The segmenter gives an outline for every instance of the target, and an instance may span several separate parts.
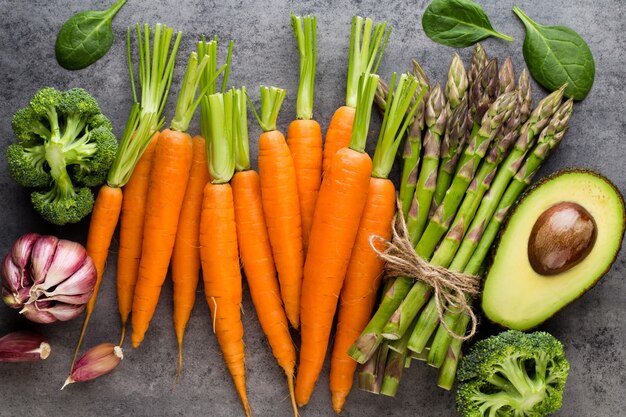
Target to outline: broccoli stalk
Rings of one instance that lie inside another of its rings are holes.
[[[538,417],[545,416],[559,409],[562,403],[562,396],[569,369],[569,364],[564,355],[563,347],[560,342],[548,333],[538,332],[527,334],[517,331],[508,331],[476,343],[467,356],[461,360],[458,376],[460,383],[457,393],[457,408],[464,417],[488,417],[504,415],[518,417]]]
[[[95,99],[83,89],[76,88],[63,92],[50,88],[43,88],[32,98],[29,107],[18,110],[11,121],[19,143],[10,145],[7,151],[7,158],[11,175],[20,185],[38,189],[31,193],[31,200],[35,210],[41,214],[44,219],[59,225],[78,222],[92,211],[94,200],[93,194],[89,188],[103,183],[115,156],[117,148],[117,142],[112,132],[111,125],[107,118],[103,116]]]

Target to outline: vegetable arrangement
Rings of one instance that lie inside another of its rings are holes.
[[[472,284],[487,269],[482,305],[487,317],[508,328],[528,330],[571,301],[570,295],[543,302],[551,287],[537,283],[547,276],[568,286],[592,264],[603,265],[584,282],[595,283],[614,261],[624,231],[624,203],[608,180],[592,174],[576,174],[598,198],[564,203],[558,194],[552,206],[543,207],[534,196],[553,179],[521,197],[569,127],[574,99],[584,99],[593,81],[593,58],[585,42],[571,29],[536,25],[517,6],[514,10],[528,29],[523,52],[532,76],[552,92],[533,107],[529,74],[524,70],[517,81],[511,59],[500,64],[477,43],[468,68],[454,53],[445,84],[431,83],[420,63],[412,61],[412,73],[392,74],[388,85],[377,73],[390,33],[386,25],[356,16],[352,21],[345,106],[336,109],[323,141],[319,123],[312,118],[317,54],[317,22],[314,16],[290,16],[301,61],[295,120],[288,127],[286,140],[276,123],[286,90],[260,86],[260,111],[251,108],[263,132],[258,139],[258,173],[251,168],[246,87],[228,87],[233,45],[231,40],[224,65],[218,68],[218,41],[202,38],[189,56],[170,128],[160,131],[182,34],[162,24],[136,26],[139,96],[135,88],[130,28],[126,39],[133,105],[119,146],[95,99],[79,88],[63,92],[44,87],[11,121],[19,141],[6,150],[10,173],[19,184],[32,188],[33,207],[47,220],[60,225],[79,221],[93,210],[85,249],[77,243],[32,233],[17,240],[2,267],[2,299],[29,319],[42,324],[86,314],[65,385],[91,380],[114,370],[122,360],[127,324],[132,321],[132,347],[138,348],[148,332],[169,267],[173,282],[173,324],[178,346],[177,381],[182,371],[184,334],[195,300],[201,271],[211,325],[247,417],[253,414],[247,395],[244,332],[241,316],[243,268],[258,319],[279,366],[284,372],[294,414],[310,401],[332,338],[329,382],[333,408],[339,414],[346,404],[358,363],[363,364],[358,380],[360,389],[390,396],[396,395],[404,369],[415,359],[440,369],[438,385],[448,391],[458,379],[457,407],[461,416],[544,416],[560,408],[569,365],[560,342],[548,333],[509,331],[476,343],[462,360],[462,346],[476,331]],[[433,40],[454,47],[467,47],[490,36],[513,40],[494,30],[482,8],[469,0],[434,0],[423,15],[423,29]],[[106,12],[85,12],[72,17],[60,31],[56,47],[58,61],[68,69],[84,68],[103,56],[112,44],[111,20],[126,1],[120,0]],[[121,332],[119,343],[102,343],[77,357],[91,317],[118,220],[120,224],[117,282]],[[535,272],[515,277],[523,303],[558,304],[529,324],[516,322],[516,309],[497,301],[507,296],[498,259],[514,258]],[[45,359],[51,350],[45,338],[36,333],[16,332],[0,338],[0,363]],[[401,240],[412,256],[428,276],[394,272],[390,250]],[[373,159],[365,152],[374,101],[383,115]],[[508,249],[507,229],[496,239],[510,211],[510,227],[532,231],[514,234],[524,238],[525,250]],[[396,159],[403,163],[398,193],[389,177]],[[186,133],[199,107],[201,137]],[[577,195],[567,172],[558,177],[567,195]],[[599,200],[613,211],[612,221],[602,218]],[[300,331],[299,356],[289,328]],[[467,281],[460,291],[443,276]],[[610,227],[623,231],[619,237],[603,233]],[[486,261],[493,246],[496,250],[493,266]],[[95,204],[90,187],[101,186]],[[575,50],[555,46],[567,40]],[[611,256],[599,259],[604,247]],[[590,287],[576,287],[579,295]]]

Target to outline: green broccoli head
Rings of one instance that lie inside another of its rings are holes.
[[[31,193],[31,201],[36,211],[47,221],[57,225],[62,225],[79,222],[92,211],[94,203],[94,196],[90,189],[86,187],[76,189],[72,189],[73,193],[67,194],[61,191],[60,188],[55,186],[50,190],[45,192],[35,191]]]
[[[12,120],[12,127],[20,142],[7,148],[7,158],[11,175],[20,185],[40,189],[33,193],[31,199],[36,209],[46,219],[56,224],[62,224],[79,221],[91,211],[93,204],[93,196],[90,190],[81,188],[97,186],[105,182],[108,171],[114,161],[117,150],[117,144],[110,121],[103,115],[97,102],[88,92],[80,88],[75,88],[62,92],[50,87],[46,87],[37,92],[31,100],[29,106],[16,112]]]
[[[461,361],[457,375],[460,384],[457,391],[457,408],[464,417],[493,417],[502,416],[525,417],[540,417],[548,415],[561,408],[563,391],[569,370],[569,363],[565,357],[562,344],[550,334],[541,331],[529,334],[511,330],[477,342]]]

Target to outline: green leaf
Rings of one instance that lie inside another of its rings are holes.
[[[595,75],[595,65],[592,53],[589,47],[582,37],[572,29],[562,26],[543,26],[534,22],[516,6],[513,10],[523,23],[526,29],[526,35],[523,47],[523,53],[526,63],[533,78],[544,87],[551,91],[555,91],[563,85],[567,84],[564,94],[577,100],[585,99],[593,84]]]
[[[127,0],[119,0],[106,11],[85,11],[77,13],[68,19],[63,25],[58,33],[55,45],[55,52],[58,63],[63,67],[70,70],[76,70],[85,68],[94,63],[107,53],[112,45],[114,36],[111,26],[112,20]]]
[[[494,36],[513,42],[512,38],[494,30],[487,16],[481,6],[470,0],[433,0],[426,10],[422,18],[422,25],[426,35],[434,41],[448,46],[460,48],[472,45],[488,37]]]

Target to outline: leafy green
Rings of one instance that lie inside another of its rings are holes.
[[[523,53],[526,63],[533,78],[540,84],[551,91],[555,91],[566,83],[565,95],[580,101],[586,97],[592,86],[595,75],[595,65],[592,53],[589,47],[582,37],[572,29],[562,26],[544,26],[536,23],[523,13],[519,7],[515,6],[513,10],[523,23],[526,29],[526,35],[523,47]]]
[[[433,0],[426,10],[422,18],[422,25],[426,35],[434,41],[448,46],[460,48],[472,45],[488,37],[495,36],[510,41],[514,39],[495,30],[481,6],[470,0]]]
[[[55,45],[55,52],[58,63],[63,67],[69,70],[76,70],[85,68],[94,63],[106,54],[112,46],[114,36],[111,26],[112,20],[127,0],[119,0],[108,9],[103,11],[84,11],[75,14],[65,22],[58,33]]]

